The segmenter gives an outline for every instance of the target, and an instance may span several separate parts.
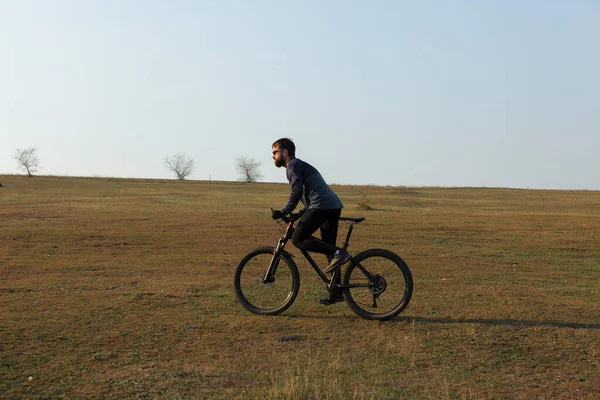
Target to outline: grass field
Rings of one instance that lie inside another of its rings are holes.
[[[232,287],[232,269],[247,251],[259,245],[275,245],[282,231],[270,218],[269,207],[282,207],[289,193],[289,185],[283,184],[0,176],[0,399],[152,398],[415,399],[598,398],[600,391],[600,191],[553,191],[469,188],[333,187],[346,205],[342,215],[367,217],[354,231],[351,252],[379,246],[397,252],[412,269],[415,284],[412,302],[398,318],[387,322],[366,321],[355,315],[344,303],[324,307],[316,300],[326,293],[321,282],[303,258],[296,257],[301,273],[301,292],[293,306],[279,317],[259,317],[246,312],[235,299]],[[367,200],[372,210],[360,210],[357,205]]]

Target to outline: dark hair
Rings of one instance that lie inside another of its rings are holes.
[[[296,150],[294,142],[291,139],[287,138],[281,138],[273,143],[272,147],[276,147],[280,149],[284,149],[287,150],[289,156],[294,157],[295,157],[295,150]]]

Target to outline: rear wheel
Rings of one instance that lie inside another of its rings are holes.
[[[237,297],[245,308],[250,312],[261,315],[275,315],[284,311],[294,302],[299,290],[299,273],[295,262],[289,257],[283,254],[279,256],[279,262],[273,278],[270,282],[265,282],[264,279],[276,249],[268,246],[254,249],[244,256],[235,269],[234,276],[234,284]]]
[[[360,253],[354,257],[344,276],[343,289],[346,301],[349,306],[355,313],[364,318],[378,320],[387,320],[394,317],[404,310],[411,298],[413,289],[412,275],[406,263],[395,253],[381,249],[372,249]]]

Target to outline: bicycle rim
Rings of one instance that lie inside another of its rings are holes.
[[[351,309],[363,318],[381,320],[386,320],[394,317],[400,313],[408,304],[412,295],[412,277],[410,271],[402,259],[393,253],[385,250],[375,249],[366,251],[357,255],[346,273],[344,281],[344,285],[358,285],[362,287],[351,287],[344,289],[347,302]],[[367,271],[371,278],[360,269],[358,265]]]
[[[269,315],[279,314],[289,307],[293,302],[298,292],[299,280],[297,269],[291,260],[281,256],[274,278],[274,282],[265,283],[264,278],[273,255],[273,248],[262,248],[249,253],[240,263],[236,269],[235,280],[236,292],[243,306],[248,310],[256,314]]]

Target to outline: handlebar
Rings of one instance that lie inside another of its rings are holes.
[[[297,220],[301,218],[302,217],[296,214],[292,213],[291,214],[285,215],[284,215],[279,219],[281,220],[288,224]],[[272,213],[274,211],[271,207],[270,209]]]
[[[286,216],[284,216],[283,215],[282,220],[287,223],[293,222],[301,218],[302,217],[296,214],[290,214]]]
[[[363,217],[354,218],[352,217],[343,217],[339,216],[339,221],[343,221],[347,222],[351,225],[357,224],[365,220],[365,218]],[[283,215],[280,219],[286,223],[290,223],[295,221],[301,218],[301,215],[295,214],[296,213],[292,213],[287,215]],[[271,211],[275,211],[271,208],[270,209]]]

